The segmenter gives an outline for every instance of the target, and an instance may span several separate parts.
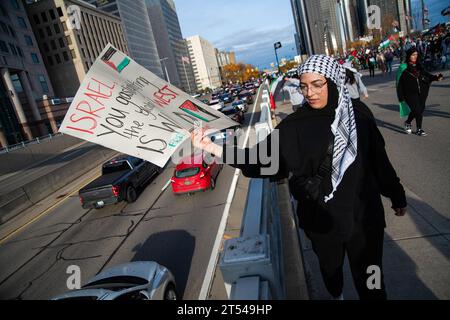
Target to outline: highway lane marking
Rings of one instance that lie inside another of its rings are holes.
[[[171,179],[168,180],[168,181],[161,190],[161,191],[165,191],[171,182]]]
[[[198,300],[206,300],[208,294],[211,286],[214,272],[218,261],[219,255],[219,251],[223,238],[231,206],[237,184],[238,178],[240,174],[240,169],[235,169],[235,172],[227,198],[225,207],[222,216],[218,231],[214,244],[211,256],[210,257],[207,269],[200,292]],[[246,146],[249,136],[252,125],[254,114],[260,94],[260,90],[265,85],[261,84],[258,91],[257,98],[254,104],[252,113],[244,142],[242,147]],[[227,292],[228,298],[230,295],[231,285],[225,283],[225,287]]]
[[[0,245],[7,241],[7,240],[21,231],[36,221],[44,216],[57,207],[63,202],[74,194],[79,191],[80,188],[86,185],[94,180],[100,176],[102,174],[98,174],[93,178],[87,179],[85,180],[75,188],[75,190],[70,193],[65,197],[48,208],[26,223],[20,227],[11,232],[1,239],[0,240]]]

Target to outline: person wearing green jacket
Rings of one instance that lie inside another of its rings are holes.
[[[419,61],[419,54],[416,48],[413,47],[406,51],[406,60],[399,68],[397,74],[397,94],[400,105],[400,116],[402,117],[409,116],[405,122],[405,131],[408,135],[412,133],[412,128],[411,124],[414,119],[416,120],[417,129],[416,134],[419,136],[426,136],[427,134],[422,128],[423,113],[430,86],[432,81],[441,81],[443,78],[443,74],[433,75],[427,72],[422,66]]]

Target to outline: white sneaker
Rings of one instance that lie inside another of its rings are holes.
[[[412,132],[412,128],[411,124],[409,124],[405,122],[405,131],[407,134],[411,134]]]

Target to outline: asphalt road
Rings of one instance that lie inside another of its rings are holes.
[[[234,172],[233,168],[225,166],[217,178],[216,190],[187,195],[175,196],[170,187],[162,190],[172,176],[174,166],[171,162],[167,168],[144,189],[135,203],[130,204],[122,203],[96,210],[82,210],[77,194],[72,195],[55,208],[11,238],[0,244],[0,299],[48,299],[67,291],[67,268],[72,265],[80,266],[82,284],[105,268],[130,261],[153,260],[169,268],[174,275],[177,282],[177,289],[184,299],[198,299],[200,291],[224,209]],[[245,117],[247,125],[250,119],[251,107]]]

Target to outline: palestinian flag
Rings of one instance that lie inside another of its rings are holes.
[[[395,40],[395,38],[391,35],[392,36],[388,36],[390,37],[384,41],[380,43],[379,49],[385,49],[389,47]]]
[[[348,56],[345,62],[348,63],[353,61],[353,59],[354,61],[357,55],[357,50],[353,50]]]
[[[407,101],[400,101],[399,104],[399,108],[400,116],[401,118],[406,117],[408,116],[410,112],[411,112],[409,107],[406,102]],[[401,63],[397,71],[396,78],[396,85],[398,91],[398,84],[403,73],[406,69],[407,68],[407,64],[405,63]]]

